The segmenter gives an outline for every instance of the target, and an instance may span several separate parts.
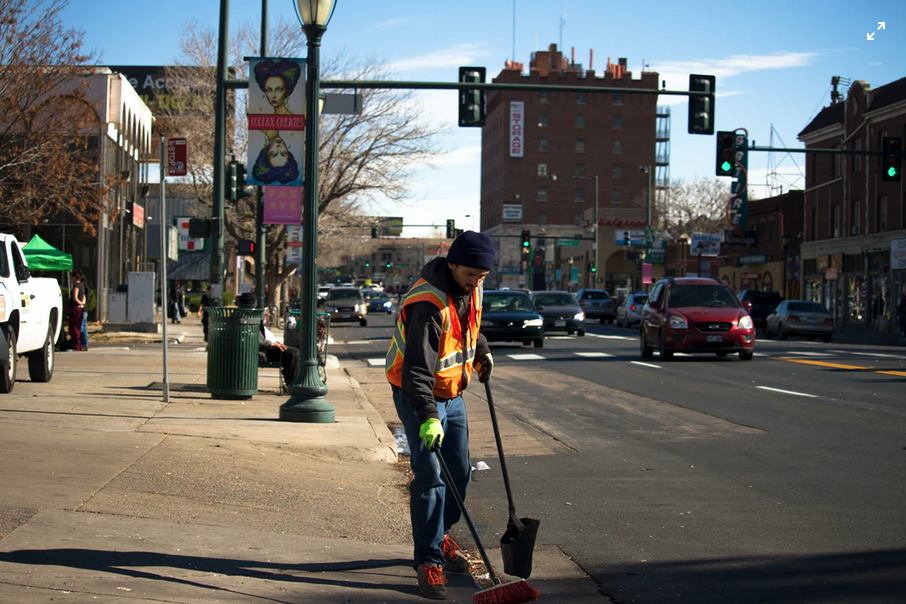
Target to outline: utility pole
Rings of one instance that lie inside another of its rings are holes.
[[[226,90],[228,47],[229,0],[221,0],[217,65],[216,71],[215,116],[213,195],[211,221],[210,277],[212,306],[221,306],[223,293],[223,257],[224,247],[223,228],[224,206],[224,173],[226,122]]]

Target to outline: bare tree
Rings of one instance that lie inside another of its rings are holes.
[[[108,187],[116,183],[99,182],[99,139],[101,123],[96,108],[86,100],[84,77],[93,73],[92,56],[82,51],[83,32],[63,26],[61,13],[68,3],[64,0],[6,0],[0,3],[0,201],[0,221],[16,224],[37,224],[48,217],[67,210],[78,221],[86,232],[92,233],[104,210]]]
[[[323,260],[354,246],[367,245],[361,234],[368,221],[361,214],[361,206],[379,195],[394,201],[407,199],[415,164],[429,159],[438,151],[433,138],[437,132],[424,124],[413,105],[411,92],[391,90],[361,90],[364,110],[361,115],[324,115],[320,117],[319,172],[319,254]],[[214,91],[217,39],[214,32],[190,23],[182,34],[180,64],[168,70],[168,80],[175,83],[170,92],[175,96],[165,114],[173,130],[190,139],[194,155],[190,159],[191,195],[205,206],[211,206],[212,182]],[[279,286],[294,272],[295,266],[285,263],[286,226],[269,224],[267,235],[266,270],[271,302]],[[341,55],[321,61],[322,80],[335,78],[369,80],[387,79],[390,74],[385,66],[373,60],[362,61]],[[278,57],[293,57],[305,54],[304,37],[295,23],[280,21],[269,32],[268,55]],[[227,213],[225,224],[228,233],[237,240],[255,238],[256,197],[240,199]],[[236,78],[245,79],[249,65],[242,57],[258,55],[259,34],[253,26],[241,26],[233,38],[230,52]],[[227,128],[233,144],[228,146],[239,161],[245,161],[247,134],[245,123],[247,92],[241,90],[236,96],[236,124]],[[200,79],[200,73],[211,74]]]
[[[672,183],[657,200],[655,205],[659,229],[666,231],[674,237],[684,234],[701,233],[716,233],[729,227],[726,217],[727,203],[730,197],[729,186],[716,179],[702,179],[689,182],[679,180]]]

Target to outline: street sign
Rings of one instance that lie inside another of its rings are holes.
[[[512,223],[522,223],[522,204],[503,204],[503,222]]]
[[[188,174],[187,165],[187,147],[185,138],[171,138],[167,140],[167,176],[185,176]]]
[[[580,247],[580,241],[573,239],[557,239],[557,247]]]
[[[730,204],[729,218],[734,228],[744,230],[747,225],[747,199],[748,171],[747,155],[748,145],[746,135],[736,134],[736,151],[735,158],[737,165],[734,175],[735,179],[731,184],[731,192],[733,198]]]
[[[723,234],[692,234],[690,242],[690,253],[694,255],[699,255],[698,248],[700,243],[702,247],[701,256],[706,256],[711,257],[718,256],[720,252],[721,243],[723,239]]]

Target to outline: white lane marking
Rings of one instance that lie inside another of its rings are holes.
[[[371,341],[348,341],[344,343],[347,345],[364,345],[374,343]]]
[[[600,352],[574,352],[574,354],[578,356],[590,358],[594,358],[613,357],[614,355],[606,353]]]
[[[547,339],[554,340],[571,340],[574,338],[570,336],[546,336]]]
[[[788,355],[789,354],[804,356],[821,357],[832,357],[836,355],[830,353],[824,352],[797,351],[789,351]]]
[[[653,364],[636,361],[629,361],[633,364],[634,364],[647,367],[656,368],[660,369],[661,367]]]
[[[875,353],[852,352],[851,354],[872,357],[887,358],[891,358],[903,360],[906,359],[906,357],[895,355]]]
[[[378,366],[382,366],[386,363],[384,358],[368,358],[366,360],[369,366],[375,367]]]
[[[634,340],[638,338],[623,336],[606,335],[598,334],[586,334],[591,336],[605,339],[626,340]]]
[[[760,357],[766,357],[771,356],[771,355],[763,353],[753,353],[753,356]]]
[[[817,398],[817,395],[815,395],[804,393],[786,390],[774,388],[763,386],[757,386],[756,388],[769,391],[786,394],[797,396],[800,396],[812,398]]]
[[[527,353],[523,354],[512,354],[506,355],[510,358],[516,360],[545,360],[543,356],[531,353]]]

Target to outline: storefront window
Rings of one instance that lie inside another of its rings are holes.
[[[805,299],[809,301],[821,303],[821,279],[809,279],[806,283],[806,295]]]
[[[867,311],[866,304],[866,292],[865,281],[862,276],[848,277],[848,286],[847,290],[849,314],[848,319],[860,321],[864,319]]]

